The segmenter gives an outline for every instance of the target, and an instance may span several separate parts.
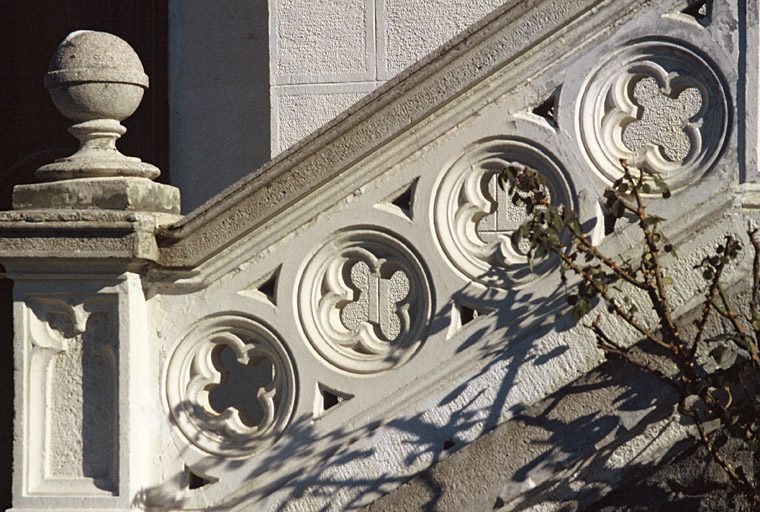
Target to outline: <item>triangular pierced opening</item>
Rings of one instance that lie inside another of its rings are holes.
[[[257,287],[257,290],[261,293],[266,296],[267,300],[276,305],[276,286],[280,268],[278,267],[264,282]]]
[[[265,277],[240,291],[241,294],[269,302],[273,305],[277,305],[277,283],[281,266],[277,268]]]
[[[687,7],[681,11],[684,14],[691,16],[696,20],[701,23],[705,22],[709,16],[712,1],[708,0],[689,0]]]
[[[206,477],[202,476],[186,466],[185,470],[187,474],[187,489],[198,489],[212,483],[214,483],[217,481]]]
[[[412,211],[414,198],[414,194],[418,179],[416,179],[411,183],[390,201],[390,203],[402,210],[407,217],[412,218]]]
[[[317,406],[316,409],[317,416],[320,416],[327,411],[339,405],[344,402],[353,398],[353,395],[341,392],[331,388],[329,388],[321,384],[318,384],[318,389],[319,393]]]
[[[478,317],[479,313],[478,311],[472,308],[460,304],[459,310],[460,316],[460,325],[464,326],[474,320]]]
[[[532,109],[531,113],[542,118],[548,122],[551,126],[555,128],[558,126],[556,120],[556,100],[558,96],[559,88],[557,88],[552,94],[539,105]]]
[[[326,411],[340,403],[341,399],[339,396],[326,390],[322,390],[323,402],[323,410]]]
[[[478,319],[480,317],[486,315],[492,311],[490,309],[473,306],[473,305],[461,302],[456,302],[453,309],[453,313],[452,324],[450,334],[453,335],[456,331]]]

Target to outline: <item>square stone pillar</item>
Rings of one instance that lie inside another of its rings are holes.
[[[13,471],[13,511],[132,510],[140,491],[157,484],[161,476],[154,459],[163,424],[159,388],[159,356],[155,348],[155,326],[151,326],[144,277],[160,257],[155,237],[156,230],[179,219],[179,193],[176,188],[152,182],[161,171],[137,158],[121,155],[114,143],[126,131],[120,122],[134,112],[149,81],[136,54],[127,43],[108,33],[81,31],[70,34],[57,49],[45,81],[59,110],[74,122],[69,131],[81,141],[78,152],[37,169],[42,183],[14,187],[13,211],[0,212],[0,263],[14,282],[15,432]]]
[[[139,268],[122,262],[105,264],[88,258],[72,262],[52,261],[18,262],[8,265],[8,276],[14,280],[15,383],[14,510],[107,510],[130,509],[133,497],[142,489],[154,484],[156,476],[152,468],[153,426],[162,424],[149,413],[157,410],[157,364],[151,350],[152,343],[147,321],[147,308]]]

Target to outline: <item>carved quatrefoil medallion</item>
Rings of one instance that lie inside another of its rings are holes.
[[[193,327],[176,348],[169,364],[167,375],[167,396],[174,421],[188,440],[206,452],[226,457],[247,456],[272,443],[289,422],[295,402],[295,377],[290,357],[277,336],[265,326],[245,316],[229,314],[210,317],[202,320]]]
[[[406,245],[389,233],[366,229],[357,229],[336,234],[329,243],[319,249],[305,267],[299,291],[299,308],[304,330],[309,340],[318,353],[332,365],[353,373],[371,373],[383,371],[402,364],[415,354],[424,339],[423,332],[428,324],[432,307],[427,275],[419,259]]]
[[[710,170],[726,139],[729,106],[723,81],[707,60],[696,51],[671,41],[645,41],[629,45],[600,67],[591,79],[581,99],[580,122],[583,145],[592,162],[607,179],[614,181],[622,174],[620,159],[626,159],[630,165],[657,173],[675,189],[693,183]]]
[[[506,167],[531,168],[543,175],[547,181],[547,195],[553,204],[564,204],[575,209],[574,195],[559,164],[544,150],[532,143],[518,139],[494,138],[473,144],[445,170],[437,188],[434,205],[435,211],[434,221],[436,232],[444,252],[453,265],[468,278],[489,286],[505,288],[530,283],[555,264],[549,257],[534,266],[534,271],[530,272],[525,247],[513,245],[511,234],[528,218],[524,206],[515,206],[498,183],[498,176]]]

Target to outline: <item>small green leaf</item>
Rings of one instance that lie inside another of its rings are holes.
[[[579,321],[590,311],[591,307],[590,303],[584,299],[580,299],[573,309],[571,314],[575,321]]]
[[[668,276],[663,276],[662,279],[662,283],[665,285],[670,285],[674,284],[675,281],[670,277]]]
[[[617,218],[619,218],[623,216],[625,209],[624,204],[621,200],[617,200],[612,203],[610,211]]]
[[[664,220],[664,219],[658,216],[654,215],[647,215],[644,220],[644,224],[647,225],[655,225]]]
[[[760,330],[760,315],[756,315],[752,322],[754,330]]]

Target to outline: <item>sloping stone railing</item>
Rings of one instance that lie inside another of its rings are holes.
[[[595,240],[615,252],[631,252],[635,241],[628,229],[604,240],[598,196],[619,173],[618,159],[659,172],[676,191],[671,201],[652,201],[652,208],[668,219],[686,270],[725,231],[743,232],[758,205],[757,138],[757,4],[735,0],[694,7],[676,0],[537,0],[511,3],[377,91],[329,125],[188,216],[179,219],[177,190],[151,182],[158,170],[117,152],[114,144],[148,83],[138,59],[124,42],[101,32],[74,33],[61,44],[45,80],[60,110],[75,122],[70,131],[83,142],[77,154],[39,169],[43,183],[16,187],[13,211],[0,213],[0,260],[15,283],[16,443],[14,450],[14,510],[343,510],[366,504],[596,367],[603,359],[590,335],[567,320],[558,273],[550,261],[529,273],[523,252],[508,237],[526,214],[506,201],[494,179],[505,165],[529,166],[547,177],[550,197],[576,208]],[[646,421],[643,416],[625,426],[645,439],[657,434],[665,451],[688,434],[684,426]],[[673,298],[686,312],[700,292],[700,282],[683,277]],[[502,484],[513,501],[549,476],[543,472]],[[637,437],[633,434],[617,465],[635,456]],[[473,510],[492,509],[493,502],[473,502]],[[538,456],[516,446],[515,457]]]

